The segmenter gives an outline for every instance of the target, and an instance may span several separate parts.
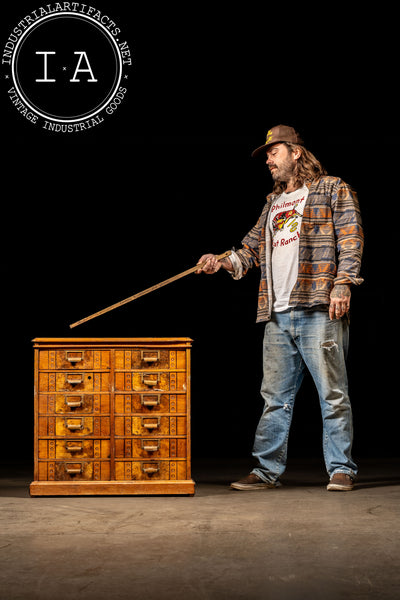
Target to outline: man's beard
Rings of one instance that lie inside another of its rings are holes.
[[[282,163],[279,167],[276,165],[272,165],[273,169],[271,171],[271,166],[269,167],[272,177],[274,181],[284,182],[288,182],[293,175],[295,170],[296,162],[289,155]]]

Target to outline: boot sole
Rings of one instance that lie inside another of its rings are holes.
[[[234,483],[229,486],[231,487],[229,488],[242,491],[247,491],[265,489],[274,489],[278,486],[272,484],[264,483],[248,484],[244,484]]]
[[[353,490],[353,486],[343,486],[335,484],[328,484],[327,489],[329,491],[351,491]]]

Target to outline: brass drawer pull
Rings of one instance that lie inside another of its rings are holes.
[[[154,374],[142,374],[142,381],[145,385],[149,386],[153,386],[158,385],[159,380],[159,376],[158,373],[156,379],[154,379]]]
[[[159,450],[160,444],[159,440],[142,440],[141,445],[143,450],[149,452],[155,452]]]
[[[71,408],[82,407],[83,405],[83,400],[82,396],[78,396],[79,399],[71,401],[66,397],[65,400],[66,405]]]
[[[84,382],[84,374],[72,373],[70,374],[66,374],[66,383],[72,385],[83,384]]]
[[[68,466],[70,465],[66,465],[66,472],[69,474],[81,474],[83,471],[82,465],[81,465],[78,467],[74,465]]]
[[[160,427],[160,417],[157,418],[157,423],[154,422],[154,418],[152,418],[152,420],[148,422],[145,422],[146,417],[142,417],[142,427],[146,428],[147,429],[156,429]]]
[[[82,420],[81,418],[79,423],[75,422],[78,420],[74,420],[74,422],[68,422],[66,419],[66,425],[67,429],[72,430],[79,430],[83,429],[83,418]]]
[[[73,363],[80,362],[84,360],[84,355],[83,351],[78,352],[76,351],[66,351],[66,360],[71,363]],[[76,356],[79,354],[81,356]]]
[[[153,474],[159,472],[160,468],[158,463],[154,463],[156,464],[147,464],[149,465],[144,464],[142,465],[142,469],[143,473],[149,474]]]
[[[66,450],[69,452],[79,452],[83,450],[83,445],[72,445],[66,444]]]
[[[156,395],[148,396],[141,395],[141,405],[147,407],[153,407],[159,405],[160,405],[160,395]]]
[[[156,362],[160,360],[160,351],[154,351],[151,353],[148,351],[141,350],[141,361],[143,361],[149,363]],[[156,352],[156,357],[154,354]]]

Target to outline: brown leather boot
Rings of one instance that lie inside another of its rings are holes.
[[[271,488],[275,488],[279,486],[275,483],[269,482],[265,482],[261,479],[254,473],[250,473],[249,475],[243,478],[238,481],[231,484],[230,487],[233,489],[246,491],[253,490]]]
[[[334,474],[331,478],[329,483],[327,486],[327,491],[352,491],[354,484],[353,480],[351,476],[347,474],[338,472]]]

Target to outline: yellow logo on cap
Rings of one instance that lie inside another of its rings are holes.
[[[271,130],[270,129],[267,133],[267,135],[265,144],[268,144],[272,138],[273,134]]]

